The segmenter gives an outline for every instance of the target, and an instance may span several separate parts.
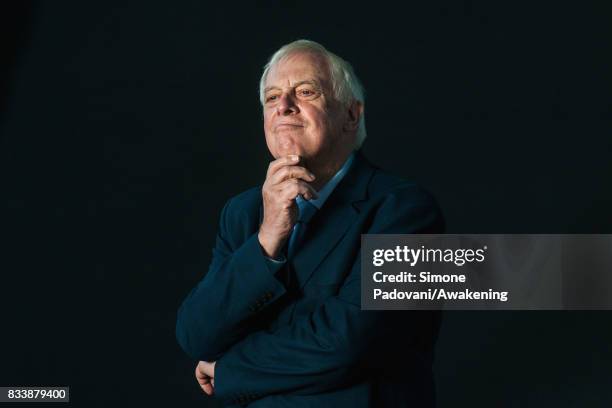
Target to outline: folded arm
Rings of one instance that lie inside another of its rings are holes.
[[[337,295],[329,298],[310,314],[297,319],[291,324],[272,331],[260,331],[253,333],[230,349],[216,364],[216,394],[220,399],[230,402],[255,400],[271,394],[291,394],[308,395],[337,389],[351,383],[359,372],[356,367],[372,367],[385,362],[375,362],[377,355],[385,355],[379,351],[380,341],[391,343],[395,340],[406,343],[423,334],[413,332],[416,326],[407,329],[397,326],[406,323],[406,314],[380,311],[362,311],[360,307],[361,287],[361,264],[358,256]],[[441,233],[442,223],[440,214],[436,206],[429,202],[407,208],[400,197],[391,197],[384,205],[368,233]]]
[[[257,318],[262,311],[286,292],[285,288],[275,276],[276,269],[280,269],[282,264],[275,265],[264,257],[256,234],[251,235],[244,243],[233,242],[229,230],[231,208],[232,200],[223,209],[212,261],[207,274],[190,293],[179,309],[177,317],[176,335],[180,345],[188,355],[197,360],[213,361],[219,358],[227,349],[250,333],[261,328]]]

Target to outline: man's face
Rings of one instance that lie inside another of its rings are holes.
[[[327,63],[324,57],[312,53],[296,52],[286,57],[272,67],[267,76],[264,97],[264,128],[267,146],[274,157],[277,158],[291,154],[296,154],[312,162],[324,160],[335,160],[334,156],[351,144],[342,128],[345,116],[340,103],[333,97]]]

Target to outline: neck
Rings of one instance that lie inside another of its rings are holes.
[[[352,151],[350,151],[338,157],[334,160],[323,160],[319,163],[312,159],[307,165],[308,169],[315,174],[316,180],[310,184],[319,192],[325,184],[339,171],[348,158]]]

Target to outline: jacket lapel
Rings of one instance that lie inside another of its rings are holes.
[[[357,151],[352,167],[327,200],[321,209],[314,216],[310,222],[296,254],[291,262],[300,288],[306,284],[316,269],[341,240],[356,219],[359,213],[359,207],[355,204],[367,199],[367,187],[375,168]]]

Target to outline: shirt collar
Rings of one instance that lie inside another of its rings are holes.
[[[352,152],[347,159],[343,165],[338,171],[318,192],[319,197],[317,199],[309,200],[309,203],[313,205],[318,209],[320,209],[336,187],[344,177],[350,168],[354,160],[355,152]],[[300,207],[306,202],[301,195],[296,198],[297,205]]]

